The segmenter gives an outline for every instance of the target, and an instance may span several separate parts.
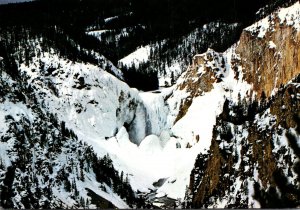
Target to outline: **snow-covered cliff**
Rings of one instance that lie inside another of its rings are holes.
[[[2,192],[1,203],[4,207],[25,208],[95,207],[114,208],[142,207],[149,203],[155,206],[200,207],[268,207],[272,195],[276,196],[278,202],[283,199],[290,204],[297,204],[297,187],[299,174],[297,170],[299,134],[299,73],[299,41],[300,7],[299,2],[290,7],[282,9],[245,29],[238,42],[222,53],[209,49],[205,53],[194,56],[193,63],[181,74],[182,69],[178,69],[178,80],[170,87],[148,92],[143,92],[129,87],[123,80],[122,73],[101,55],[90,53],[105,65],[69,59],[50,47],[46,49],[42,47],[47,40],[33,38],[17,45],[21,50],[11,55],[0,57],[0,140],[0,184]],[[125,64],[138,58],[147,59],[149,47],[142,48],[143,57],[138,51],[119,61]],[[280,185],[275,175],[288,181]],[[170,71],[163,80],[170,80],[172,65]],[[274,189],[281,192],[281,197],[274,193]],[[194,38],[192,32],[186,40]],[[5,36],[11,37],[8,31]],[[26,46],[22,51],[21,44]],[[5,40],[4,34],[0,40]]]

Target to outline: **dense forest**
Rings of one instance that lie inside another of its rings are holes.
[[[91,187],[81,188],[88,183],[99,188],[104,193],[116,195],[132,208],[155,208],[150,204],[151,188],[149,195],[134,189],[135,185],[130,183],[132,177],[137,174],[127,171],[114,162],[118,154],[98,156],[99,151],[81,140],[69,126],[72,122],[61,118],[54,112],[67,114],[58,108],[64,103],[68,109],[74,109],[75,120],[87,121],[87,127],[95,126],[92,131],[101,130],[102,124],[97,127],[86,117],[90,113],[97,118],[101,114],[116,117],[111,120],[116,122],[124,115],[133,115],[119,124],[127,129],[128,140],[132,131],[145,127],[145,133],[154,133],[156,124],[160,126],[174,116],[175,122],[170,120],[169,136],[181,146],[178,139],[186,141],[173,131],[178,118],[182,109],[187,114],[191,103],[195,103],[196,94],[186,97],[189,104],[186,109],[184,90],[177,95],[175,85],[172,93],[163,95],[165,91],[155,91],[155,101],[145,101],[137,92],[105,72],[102,69],[125,81],[130,86],[146,91],[159,89],[160,76],[170,77],[165,82],[165,87],[175,84],[177,78],[191,63],[193,56],[210,48],[221,52],[227,49],[238,40],[243,29],[250,24],[272,12],[275,8],[288,5],[299,0],[255,0],[248,2],[233,0],[219,0],[202,2],[198,0],[36,0],[31,2],[5,5],[0,5],[0,101],[2,105],[0,114],[7,129],[0,129],[0,144],[10,146],[1,150],[0,169],[0,206],[6,208],[88,208],[96,206],[102,208],[115,208],[114,204],[98,195]],[[215,204],[220,197],[231,201],[226,208],[234,208],[249,207],[248,198],[250,182],[255,170],[262,170],[260,180],[272,179],[273,185],[267,188],[259,181],[253,181],[253,195],[263,208],[289,207],[294,208],[300,206],[300,162],[294,158],[300,158],[300,148],[296,141],[300,131],[300,117],[293,113],[297,113],[299,76],[286,86],[281,85],[276,94],[267,99],[265,91],[261,91],[261,101],[244,98],[239,94],[237,103],[232,95],[240,83],[222,80],[222,74],[212,84],[224,85],[224,94],[220,104],[224,103],[221,114],[217,116],[212,133],[212,148],[206,153],[198,154],[184,200],[179,206],[183,208],[202,208]],[[136,64],[124,65],[120,60],[139,48],[149,50],[149,59]],[[111,128],[112,134],[104,135],[102,140],[119,142],[120,129],[105,120],[101,120]],[[52,189],[63,191],[66,196],[74,201],[73,205],[65,204]],[[202,129],[198,119],[201,113],[195,112],[194,118],[187,118],[188,124],[195,119],[196,126]],[[210,179],[212,171],[219,178],[211,192],[209,188],[215,180]],[[239,65],[232,67],[236,81],[240,76]],[[270,162],[279,166],[271,174],[268,170]],[[172,71],[169,67],[175,64],[182,68],[181,72]],[[77,95],[87,100],[85,104],[77,102]],[[227,67],[226,55],[218,62]],[[25,112],[21,115],[17,112],[14,116],[14,106]],[[5,156],[10,157],[11,165],[7,167]],[[180,179],[176,178],[167,184],[180,183]],[[280,138],[286,139],[287,145],[281,146]],[[152,112],[156,114],[159,120],[152,121]],[[197,199],[197,192],[205,192],[201,198]],[[241,186],[232,185],[240,180],[244,182]],[[156,189],[162,179],[152,184]],[[114,109],[111,105],[115,102],[121,104]],[[297,175],[292,186],[288,181]],[[270,115],[270,110],[276,113],[277,118]],[[288,125],[288,121],[295,123],[295,127]],[[65,86],[61,86],[61,81],[68,81]],[[128,99],[128,103],[123,106],[121,102]],[[201,107],[194,107],[198,110],[208,111]],[[200,137],[196,133],[195,139],[198,143]],[[61,89],[68,94],[59,95]],[[143,122],[140,126],[133,128],[138,122]],[[195,74],[195,81],[202,76]],[[185,149],[191,149],[189,141]],[[232,62],[237,62],[231,53]],[[110,98],[110,94],[114,94],[116,99]],[[86,128],[78,126],[80,132]],[[74,73],[70,66],[79,71]],[[93,77],[105,73],[103,77]],[[88,109],[98,105],[98,109]],[[275,161],[269,158],[271,153]],[[99,205],[105,199],[104,206]],[[78,118],[80,112],[84,117]],[[161,133],[159,139],[165,138]],[[125,146],[127,156],[129,149]],[[197,86],[190,89],[201,89]],[[204,116],[202,120],[209,122]],[[96,82],[91,86],[90,81]],[[55,63],[56,57],[60,61]]]
[[[65,121],[59,121],[56,115],[42,109],[42,107],[35,94],[33,86],[27,84],[24,78],[19,77],[18,72],[14,72],[6,65],[16,66],[18,61],[13,62],[10,58],[8,63],[4,63],[0,62],[0,100],[2,105],[6,99],[12,101],[16,104],[28,103],[28,107],[34,112],[34,118],[30,119],[26,116],[22,114],[19,120],[10,115],[5,115],[5,122],[0,123],[9,125],[5,135],[1,135],[0,144],[5,145],[9,144],[10,148],[5,152],[1,154],[0,161],[0,206],[4,208],[38,209],[40,208],[47,209],[54,208],[67,209],[71,207],[67,204],[62,202],[60,198],[54,196],[53,189],[60,186],[75,202],[73,208],[87,207],[92,204],[99,205],[96,195],[85,200],[78,183],[89,179],[88,173],[93,173],[95,176],[95,185],[100,184],[103,191],[106,191],[110,189],[124,199],[129,206],[137,205],[138,201],[129,183],[128,175],[118,171],[114,168],[112,161],[108,154],[101,158],[98,157],[93,148],[85,142],[80,141],[74,131],[67,128]],[[14,82],[8,77],[4,77],[5,73],[13,75],[15,80]],[[6,158],[11,158],[11,165],[7,166]],[[94,193],[91,189],[85,188],[90,194]],[[22,196],[19,200],[15,198],[19,196],[19,192]],[[23,43],[24,47],[28,46],[28,43]],[[27,50],[25,54],[33,53]],[[112,204],[106,208],[113,208]]]
[[[13,37],[21,37],[24,30],[29,32],[25,34],[42,37],[51,43],[51,48],[56,49],[70,59],[75,60],[79,59],[87,62],[98,63],[93,56],[86,52],[93,51],[105,56],[116,65],[120,59],[132,52],[138,47],[149,44],[157,44],[154,48],[150,63],[136,67],[123,69],[126,82],[131,86],[146,90],[158,88],[157,71],[164,71],[164,67],[158,65],[165,62],[176,59],[182,59],[185,64],[182,69],[189,63],[193,54],[203,52],[209,47],[214,47],[218,52],[226,49],[238,39],[242,29],[254,21],[259,15],[264,16],[282,4],[286,4],[296,1],[270,0],[257,0],[249,2],[243,2],[235,0],[200,1],[192,0],[76,0],[36,0],[36,1],[18,4],[0,5],[0,23],[1,31],[10,31],[12,39],[8,40],[2,37],[1,42],[13,41]],[[215,28],[214,33],[204,36],[212,38],[188,43],[183,53],[173,53],[183,41],[183,37],[194,30],[200,29],[203,25],[212,22],[221,22],[220,26]],[[101,41],[95,37],[87,34],[87,30],[98,30],[101,29],[107,30]],[[238,23],[238,27],[230,28],[223,23]],[[268,4],[260,14],[255,13]],[[197,49],[190,53],[186,51],[193,48]],[[104,20],[110,17],[117,17],[108,21]],[[226,40],[223,39],[226,32]],[[121,33],[124,29],[126,33]]]

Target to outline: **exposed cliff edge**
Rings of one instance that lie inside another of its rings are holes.
[[[251,87],[248,91],[246,98],[240,97],[237,103],[228,96],[224,104],[222,113],[217,117],[216,124],[213,129],[213,135],[209,152],[199,154],[191,174],[189,188],[186,192],[184,207],[217,207],[226,208],[271,207],[275,208],[282,207],[296,207],[300,205],[299,172],[300,107],[299,94],[300,54],[299,50],[300,26],[300,5],[298,1],[293,6],[279,10],[268,17],[245,29],[235,49],[237,59],[231,60],[232,68],[236,74],[236,78],[242,77]],[[236,71],[239,67],[242,71]]]
[[[245,29],[238,42],[222,53],[209,49],[205,53],[195,56],[192,65],[176,80],[170,82],[173,86],[149,92],[137,91],[120,80],[122,74],[112,63],[98,53],[88,51],[78,45],[81,52],[94,62],[82,60],[76,56],[65,55],[54,45],[48,45],[47,37],[31,35],[30,28],[15,32],[0,30],[0,179],[1,205],[6,208],[76,208],[115,207],[121,208],[138,207],[178,207],[181,199],[185,198],[182,207],[294,207],[299,205],[299,128],[299,86],[299,10],[299,2],[288,8],[283,9]],[[192,33],[190,39],[206,37]],[[214,30],[218,23],[205,25]],[[11,39],[15,34],[22,35],[20,39]]]
[[[263,90],[267,98],[271,96],[272,92],[288,82],[300,73],[300,52],[299,48],[300,44],[300,19],[299,2],[288,8],[282,9],[265,18],[257,23],[245,29],[242,34],[237,49],[237,53],[240,54],[245,80],[253,85],[253,90],[257,92],[258,96],[262,96]]]

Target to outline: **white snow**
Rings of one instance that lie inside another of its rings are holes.
[[[276,49],[276,46],[274,42],[273,41],[269,41],[269,49]]]
[[[1,0],[0,2],[0,6],[2,4],[17,3],[28,2],[34,1],[32,0]]]
[[[288,25],[292,26],[298,30],[300,30],[300,4],[298,0],[295,4],[287,8],[283,8],[279,10],[278,15],[281,21],[280,24],[285,23]]]
[[[114,17],[109,17],[104,19],[105,24],[106,23],[109,22],[118,18],[118,16],[112,16]]]
[[[259,21],[245,29],[247,31],[254,32],[252,33],[257,33],[257,37],[260,38],[264,38],[264,37],[266,33],[270,28],[270,26],[269,17],[267,17]]]
[[[89,188],[90,189],[103,198],[111,202],[112,202],[112,204],[119,208],[124,209],[128,209],[129,207],[121,198],[114,193],[112,191],[109,187],[105,185],[106,190],[107,192],[100,190],[100,186],[95,185],[97,182],[94,177],[88,174],[88,176],[84,182],[77,182],[77,184],[78,190],[85,191],[85,188]]]
[[[200,153],[206,153],[211,144],[213,127],[216,123],[216,118],[223,110],[224,101],[228,98],[232,101],[237,103],[240,98],[244,98],[252,87],[242,80],[242,67],[237,67],[240,75],[237,81],[231,65],[231,58],[235,56],[235,45],[223,53],[216,53],[217,57],[225,59],[226,67],[221,73],[224,77],[221,82],[213,84],[213,89],[200,96],[195,97],[185,116],[174,124],[175,119],[178,113],[181,101],[189,96],[188,90],[178,90],[177,86],[185,79],[183,74],[173,87],[162,89],[160,93],[146,92],[139,92],[98,67],[90,64],[74,63],[50,53],[44,53],[41,58],[35,57],[29,67],[21,63],[20,69],[23,74],[27,76],[27,82],[35,88],[35,92],[42,107],[54,114],[78,135],[79,140],[83,140],[92,146],[99,156],[109,154],[113,161],[115,168],[129,175],[130,182],[134,190],[149,192],[149,189],[154,189],[153,183],[162,178],[168,179],[165,183],[157,189],[158,197],[164,195],[175,199],[184,197],[186,187],[189,183],[191,170],[193,169],[196,156]],[[132,66],[137,66],[144,62],[148,61],[150,54],[150,44],[139,49],[119,61],[119,65]],[[87,186],[101,196],[121,208],[129,208],[124,202],[107,188],[107,193],[100,190],[91,176],[89,180],[78,185],[83,190]],[[5,113],[11,113],[12,117],[17,117],[17,113],[31,113],[24,105],[8,104],[0,104],[0,121],[4,122]],[[270,27],[270,21],[266,18],[246,29],[255,32],[262,38]],[[171,71],[178,75],[183,71],[179,62],[173,62],[171,66],[166,66],[168,76],[160,75],[160,85],[166,81],[170,83]],[[290,14],[299,12],[299,2],[289,9],[285,9],[278,13],[281,19],[288,18],[286,22],[299,21]],[[54,188],[53,192],[67,203],[69,202],[63,189]],[[46,77],[45,72],[37,71],[33,72],[32,69],[41,69],[40,62],[44,64],[45,71],[50,67],[57,69]],[[272,117],[266,117],[264,122],[258,122],[264,130],[264,126],[271,123]],[[241,144],[237,144],[238,160],[237,169],[241,161]],[[87,32],[99,38],[106,30]],[[9,144],[0,144],[0,151],[2,157]],[[247,137],[248,133],[243,130],[237,141]],[[6,124],[0,124],[0,133],[7,130]],[[241,183],[238,178],[235,183],[236,189],[240,189]],[[277,48],[271,40],[268,47]],[[204,74],[203,66],[198,68],[198,72]],[[224,206],[225,199],[219,202],[219,207]],[[80,82],[80,78],[84,78],[84,87]],[[212,67],[217,63],[207,62]],[[131,130],[126,130],[126,125],[130,125]],[[16,108],[8,111],[7,106]],[[195,141],[198,134],[200,138],[199,142]],[[118,17],[113,17],[105,21],[109,21]],[[6,165],[11,164],[6,159]],[[249,187],[250,193],[254,190]],[[211,49],[206,53],[212,53]],[[242,126],[236,129],[242,130]],[[29,114],[27,118],[32,118]]]
[[[101,38],[102,34],[103,34],[109,31],[110,30],[94,30],[96,31],[91,31],[87,32],[87,34],[93,36],[97,38],[101,41],[102,39]]]
[[[234,47],[223,54],[216,54],[224,57],[226,65],[226,71],[222,72],[224,81],[213,85],[213,90],[195,98],[186,115],[174,125],[174,121],[178,113],[181,100],[190,95],[184,90],[178,90],[177,86],[183,79],[184,74],[173,87],[162,89],[157,92],[139,92],[98,67],[88,64],[74,63],[47,52],[40,58],[34,58],[30,66],[21,65],[20,69],[23,74],[27,76],[27,81],[35,90],[39,102],[43,108],[57,115],[60,120],[66,122],[66,126],[74,131],[80,139],[91,145],[99,156],[110,155],[117,170],[129,175],[129,179],[133,189],[148,193],[150,189],[154,189],[153,183],[162,178],[168,179],[162,186],[157,188],[157,193],[165,194],[169,197],[176,199],[184,197],[185,187],[189,184],[190,176],[196,156],[201,152],[205,153],[209,149],[212,136],[213,127],[216,121],[216,116],[222,112],[223,104],[227,96],[237,103],[239,94],[244,97],[251,86],[241,80],[235,80],[230,64],[231,57],[235,55]],[[129,65],[136,58],[140,60],[147,59],[149,46],[140,49],[141,55],[137,53],[122,60]],[[50,67],[57,69],[46,77],[43,71],[31,71],[31,69],[41,69],[39,59],[44,65],[44,72]],[[84,87],[80,82],[80,77],[84,78]],[[200,135],[200,142],[196,142],[196,135]],[[111,201],[117,202],[114,198],[106,197]],[[126,130],[128,124],[132,130]],[[187,148],[188,144],[192,148]],[[241,66],[239,70],[241,75]]]
[[[252,197],[255,195],[254,186],[254,181],[259,181],[258,175],[258,171],[256,166],[254,166],[254,177],[250,178],[248,178],[248,196],[249,194],[248,199],[249,197],[248,203],[248,207],[253,208],[261,208],[261,206],[259,202]]]
[[[155,154],[155,153],[160,151],[160,149],[162,149],[160,142],[160,139],[155,135],[149,135],[143,140],[139,146],[140,149],[147,153],[151,155]]]
[[[20,120],[22,116],[24,116],[32,122],[33,120],[33,116],[31,110],[27,108],[24,104],[18,103],[14,103],[7,101],[2,102],[4,103],[0,103],[0,134],[1,136],[5,134],[9,128],[7,127],[7,123],[6,116],[11,116],[9,117],[13,119],[7,119],[10,120]],[[1,142],[0,147],[0,156],[5,167],[6,167],[10,166],[13,159],[11,159],[7,153],[7,151],[12,149],[13,145],[13,140],[10,139],[6,142]]]
[[[59,76],[48,76],[51,78],[45,80],[39,77],[39,73],[30,71],[32,68],[36,68],[39,66],[33,66],[27,67],[21,64],[21,71],[24,71],[30,77],[29,82],[38,88],[48,96],[42,98],[39,93],[40,102],[53,113],[57,113],[60,119],[66,122],[74,130],[81,130],[94,136],[107,137],[115,135],[116,130],[122,127],[123,124],[132,120],[135,111],[128,108],[130,102],[137,100],[138,92],[134,90],[129,90],[128,86],[111,75],[95,66],[87,64],[73,64],[66,60],[61,60],[56,56],[45,53],[45,57],[40,60],[45,63],[45,67],[50,66],[58,68],[54,73],[59,73]],[[56,88],[59,96],[55,96],[50,88],[48,88],[48,81],[49,79]],[[80,88],[79,80],[80,76],[84,78],[84,83],[88,88]],[[119,102],[121,93],[124,92],[124,99]],[[120,109],[118,117],[116,113]]]
[[[280,9],[274,13],[248,27],[245,30],[250,32],[255,35],[259,38],[264,38],[267,31],[271,31],[274,30],[273,26],[275,25],[274,21],[275,17],[279,17],[280,21],[280,24],[285,24],[294,28],[299,31],[300,29],[300,5],[299,1],[289,7]]]
[[[135,51],[118,61],[119,65],[123,65],[129,67],[133,66],[137,67],[141,64],[140,63],[148,61],[150,54],[150,45],[145,45],[147,46],[142,46]]]
[[[215,84],[215,88],[211,92],[207,93],[203,96],[195,98],[185,117],[180,120],[176,123],[172,129],[172,132],[177,136],[179,136],[183,139],[190,142],[190,141],[195,140],[195,135],[200,135],[200,140],[198,146],[198,152],[204,152],[204,149],[209,149],[210,145],[210,141],[212,137],[212,130],[216,120],[216,116],[222,112],[223,104],[225,100],[224,95],[224,90]]]
[[[159,90],[163,93],[141,92],[139,94],[143,102],[143,104],[146,110],[147,118],[146,126],[149,134],[154,134],[159,136],[161,134],[162,130],[166,128],[169,130],[170,126],[167,121],[168,115],[170,111],[168,107],[164,106],[164,97],[168,90],[162,90]]]
[[[173,75],[173,79],[178,78],[185,69],[183,69],[179,61],[178,60],[174,60],[169,66],[166,62],[164,65],[165,65],[165,72],[158,72],[159,85],[160,87],[164,87],[166,84],[167,83],[169,85],[173,85],[171,79],[172,81],[172,73]]]
[[[101,153],[109,153],[114,162],[115,167],[129,174],[131,183],[134,190],[139,190],[143,192],[148,192],[149,189],[154,189],[153,184],[155,182],[162,178],[177,179],[173,184],[166,182],[158,191],[158,193],[166,193],[169,197],[178,198],[183,198],[185,187],[189,180],[189,174],[192,168],[193,164],[194,155],[197,155],[195,150],[191,155],[191,150],[186,148],[178,149],[176,147],[177,140],[173,138],[170,138],[166,145],[161,144],[162,139],[154,135],[147,136],[142,142],[139,147],[128,139],[125,128],[122,128],[117,135],[117,138],[113,137],[107,141],[100,140],[91,142],[95,149],[95,150]],[[186,167],[188,163],[189,168]]]

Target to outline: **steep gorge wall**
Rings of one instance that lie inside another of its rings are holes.
[[[261,108],[248,110],[248,114],[252,111],[259,112],[254,118],[250,119],[246,116],[238,116],[242,106],[228,109],[224,108],[224,112],[218,117],[216,126],[214,127],[212,143],[208,154],[200,154],[196,160],[194,168],[191,173],[189,191],[186,198],[186,207],[199,208],[207,207],[236,208],[263,207],[265,208],[292,207],[300,206],[299,200],[300,190],[298,186],[299,182],[299,147],[295,146],[295,142],[299,141],[300,133],[300,109],[299,96],[294,95],[300,91],[300,86],[294,83],[280,90],[273,101],[268,106]],[[232,116],[238,117],[244,122],[239,125],[235,124]],[[232,115],[227,113],[230,109]],[[282,194],[276,194],[276,190]]]
[[[253,84],[253,90],[256,91],[259,98],[264,90],[266,97],[271,96],[273,90],[285,84],[300,73],[300,32],[297,28],[299,25],[299,21],[300,15],[289,18],[282,19],[279,12],[263,20],[262,22],[252,26],[243,31],[236,52],[240,54],[242,66],[243,66],[244,78],[247,82]],[[267,26],[267,30],[263,28]]]
[[[246,101],[241,100],[237,103],[228,98],[224,104],[223,113],[218,117],[214,130],[210,149],[207,154],[199,154],[191,173],[189,189],[186,193],[184,207],[203,208],[203,207],[234,208],[264,207],[270,208],[299,207],[300,193],[299,185],[300,169],[299,154],[300,124],[300,49],[300,7],[299,2],[289,8],[283,9],[244,30],[237,45],[236,52],[239,57],[238,62],[242,67],[243,79],[252,85],[250,100]],[[255,101],[251,101],[253,94],[257,94]],[[274,96],[266,102],[265,97]]]
[[[174,124],[186,115],[187,112],[193,101],[193,99],[206,93],[206,92],[210,92],[213,88],[213,84],[217,82],[221,82],[223,77],[224,72],[226,72],[226,68],[225,63],[226,63],[224,55],[221,53],[217,53],[211,49],[207,49],[209,50],[205,53],[194,56],[193,60],[193,64],[184,72],[177,83],[177,90],[184,91],[188,94],[187,97],[182,100],[180,104],[179,111],[175,120]]]

